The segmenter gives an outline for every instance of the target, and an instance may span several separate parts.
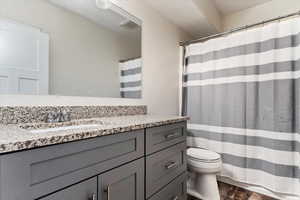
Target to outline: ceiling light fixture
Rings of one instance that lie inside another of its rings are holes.
[[[111,2],[110,0],[96,0],[96,6],[101,9],[109,9],[110,8],[112,3]]]

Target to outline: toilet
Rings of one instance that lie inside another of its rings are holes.
[[[197,148],[189,148],[187,151],[187,158],[189,173],[189,177],[187,185],[188,189],[188,194],[202,200],[220,200],[220,197],[217,182],[216,175],[220,172],[222,167],[222,163],[221,156],[217,153],[208,150]]]

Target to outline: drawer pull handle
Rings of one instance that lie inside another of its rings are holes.
[[[168,164],[164,167],[169,170],[170,169],[176,168],[178,165],[176,162],[172,162]]]
[[[177,137],[177,133],[174,133],[166,135],[165,136],[166,139],[170,139],[176,137]]]
[[[93,195],[89,198],[87,199],[90,200],[96,200],[96,194],[91,194]]]
[[[110,187],[108,185],[107,188],[103,191],[107,193],[107,200],[110,200]]]
[[[180,197],[176,196],[171,199],[173,200],[179,200],[179,198]]]

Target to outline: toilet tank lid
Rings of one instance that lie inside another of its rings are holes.
[[[221,158],[220,154],[219,154],[215,152],[204,149],[198,148],[189,148],[187,151],[187,155],[194,158],[201,160],[217,160]]]

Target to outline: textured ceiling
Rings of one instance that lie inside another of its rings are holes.
[[[223,15],[226,15],[243,10],[254,6],[268,2],[269,0],[214,0],[217,8]]]
[[[215,33],[217,31],[215,27],[207,21],[205,14],[201,11],[196,3],[192,0],[145,0],[150,6],[156,10],[163,16],[176,25],[194,37],[198,37],[207,35]],[[208,2],[212,0],[207,0]],[[200,0],[195,0],[198,1]]]
[[[236,12],[270,1],[271,0],[145,0],[148,4],[156,10],[163,16],[176,25],[194,37],[199,37],[208,35],[216,33],[221,31],[217,24],[222,24],[222,15],[225,15]],[[218,21],[218,23],[214,22]]]

